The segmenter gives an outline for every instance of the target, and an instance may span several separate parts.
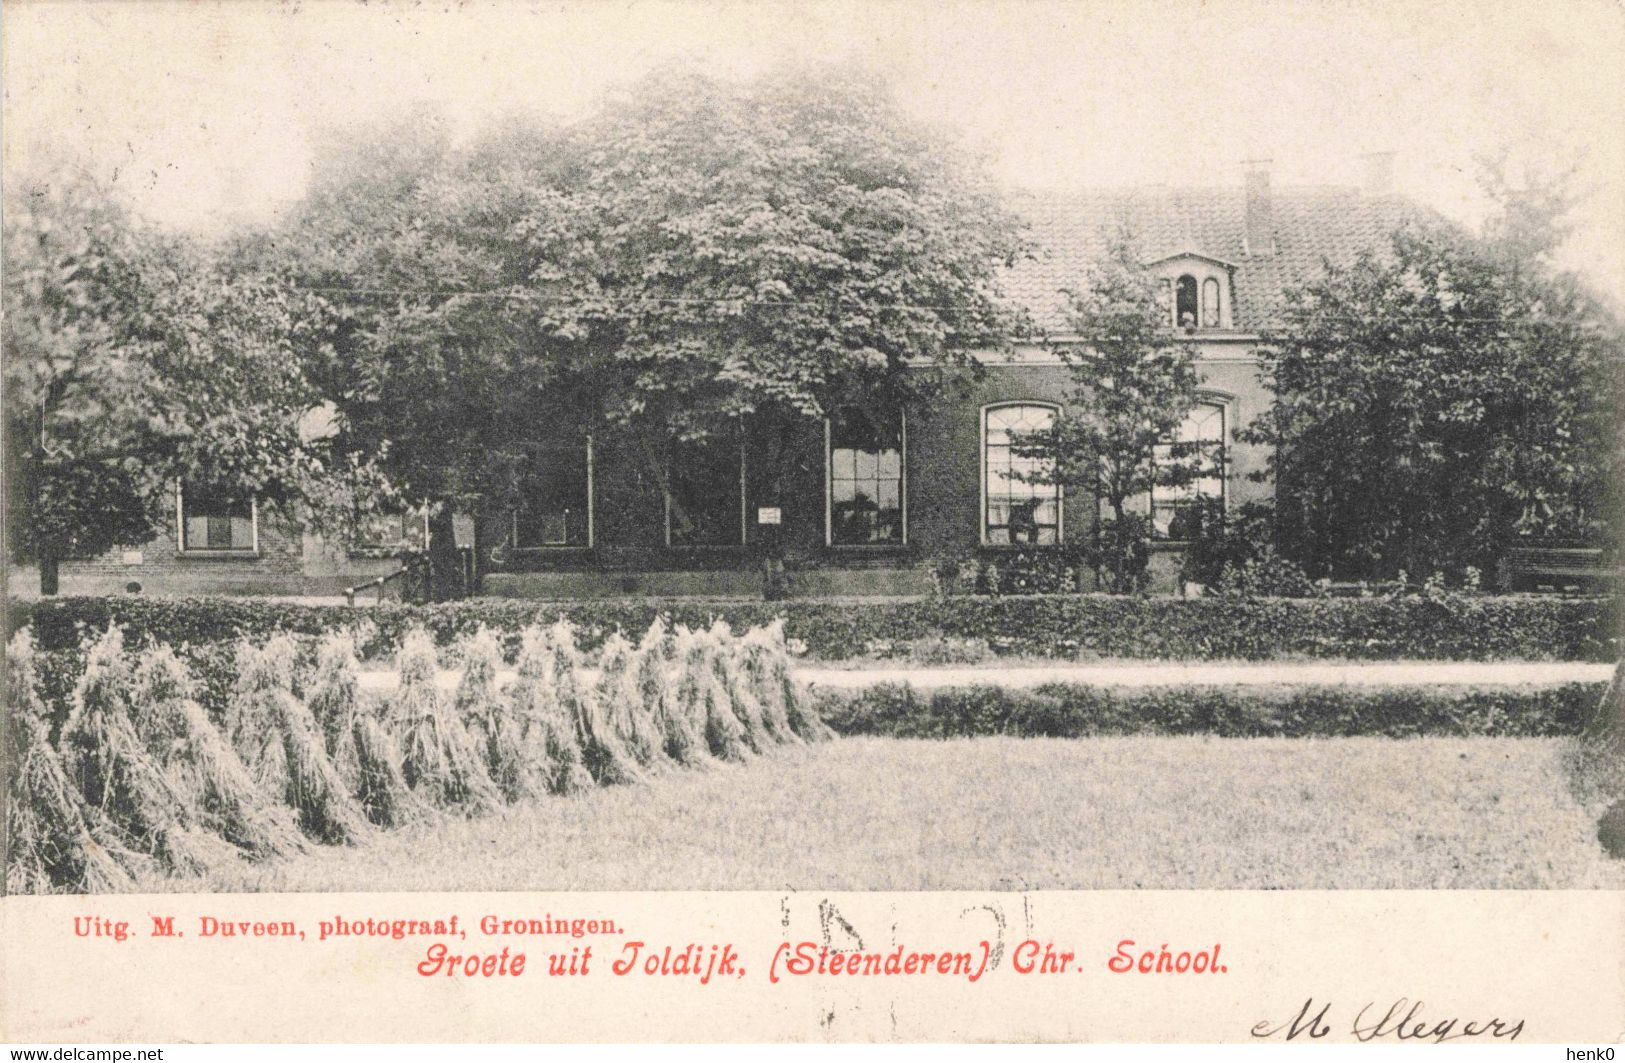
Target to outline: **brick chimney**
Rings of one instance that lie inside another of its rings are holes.
[[[1249,256],[1273,255],[1276,250],[1270,187],[1270,168],[1272,159],[1244,159],[1245,183],[1245,249]]]
[[[1392,194],[1393,184],[1394,164],[1396,153],[1391,151],[1367,153],[1362,158],[1364,165],[1364,177],[1363,194],[1369,197],[1380,197]]]

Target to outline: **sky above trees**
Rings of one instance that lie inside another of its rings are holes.
[[[59,153],[85,157],[144,213],[165,224],[206,233],[240,220],[266,221],[303,193],[313,145],[337,128],[426,105],[466,132],[517,108],[572,119],[601,95],[666,62],[691,62],[719,75],[745,77],[802,60],[853,62],[887,77],[903,107],[962,134],[1011,185],[1047,188],[1157,183],[1235,185],[1243,158],[1270,156],[1281,184],[1358,184],[1365,151],[1398,151],[1397,189],[1470,223],[1480,212],[1474,157],[1509,146],[1520,160],[1579,163],[1578,186],[1591,195],[1565,260],[1590,266],[1600,289],[1625,294],[1625,10],[1606,0],[1569,0],[1557,5],[1512,0],[1476,7],[1377,2],[1301,5],[1214,0],[1204,3],[666,3],[525,5],[171,4],[157,1],[8,5],[5,26],[7,171]]]

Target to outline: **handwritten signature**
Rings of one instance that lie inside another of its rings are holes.
[[[1381,1040],[1445,1042],[1462,1039],[1517,1039],[1524,1029],[1524,1019],[1504,1020],[1500,1018],[1465,1020],[1458,1017],[1435,1019],[1424,1014],[1425,1005],[1422,1000],[1411,1001],[1402,996],[1384,1009],[1375,1002],[1368,1003],[1356,1012],[1347,1030],[1354,1039],[1363,1043]],[[1266,1019],[1255,1024],[1251,1032],[1253,1037],[1263,1039],[1278,1037],[1285,1041],[1326,1038],[1340,1021],[1334,1017],[1334,1007],[1331,1001],[1317,1006],[1313,998],[1308,998],[1292,1020],[1277,1025]]]

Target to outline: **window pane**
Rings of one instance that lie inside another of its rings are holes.
[[[1008,474],[1010,482],[1010,493],[1017,497],[1034,497],[1050,492],[1050,485],[1045,482],[1048,469],[1046,463],[1031,459],[1016,459],[1011,462]]]
[[[1174,438],[1183,445],[1177,451],[1167,446],[1157,448],[1156,457],[1159,466],[1169,466],[1175,463],[1195,475],[1187,483],[1158,485],[1153,491],[1151,509],[1154,535],[1160,538],[1185,539],[1193,533],[1198,509],[1203,503],[1224,505],[1224,466],[1226,449],[1224,408],[1221,404],[1204,403],[1196,405],[1180,426]]]
[[[1171,505],[1159,504],[1153,507],[1152,520],[1154,535],[1161,538],[1168,538],[1172,516],[1174,511]]]
[[[181,494],[181,548],[188,550],[251,550],[253,546],[252,500],[239,499],[208,485],[184,485]]]
[[[830,534],[832,545],[857,545],[902,541],[901,505],[902,483],[901,421],[879,426],[860,411],[842,411],[831,417],[831,511]]]
[[[1223,442],[1224,411],[1222,407],[1204,404],[1196,407],[1187,418],[1185,424],[1188,430],[1186,438],[1194,442]]]
[[[1176,323],[1182,327],[1197,325],[1197,286],[1195,278],[1185,274],[1178,279],[1176,293]]]
[[[987,499],[984,534],[989,543],[1045,544],[1057,542],[1060,487],[1051,480],[1053,463],[1042,454],[1031,451],[1040,442],[1033,436],[1052,427],[1055,413],[1052,407],[1027,404],[991,408],[987,411],[984,486]]]
[[[852,449],[845,447],[833,450],[832,460],[833,474],[837,479],[852,480],[856,475],[856,454]]]

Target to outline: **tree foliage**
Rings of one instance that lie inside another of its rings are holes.
[[[944,374],[969,364],[974,351],[1002,343],[1009,321],[996,289],[997,272],[1022,250],[1013,225],[979,171],[945,139],[905,118],[882,94],[849,73],[826,70],[732,86],[689,73],[667,72],[643,82],[576,131],[584,156],[581,192],[595,217],[594,268],[580,273],[592,291],[560,307],[563,319],[602,336],[613,386],[605,413],[629,425],[649,419],[682,435],[703,435],[735,415],[778,410],[812,417],[880,395],[905,402],[930,397]]]
[[[1129,232],[1113,233],[1108,254],[1090,270],[1085,286],[1068,294],[1072,329],[1084,342],[1056,347],[1070,371],[1070,388],[1049,429],[1019,441],[1022,453],[1041,459],[1040,470],[1028,476],[1097,500],[1106,510],[1089,540],[1093,562],[1116,591],[1134,590],[1144,582],[1150,524],[1134,507],[1154,489],[1184,486],[1200,475],[1200,456],[1193,445],[1177,441],[1178,429],[1197,401],[1196,347],[1174,328],[1165,287],[1146,271]]]
[[[174,513],[176,480],[200,482],[283,509],[289,517],[305,518],[368,479],[364,466],[335,466],[322,445],[301,435],[301,421],[319,398],[301,369],[305,324],[286,292],[263,276],[224,268],[204,247],[156,232],[129,216],[107,190],[77,171],[64,168],[49,179],[17,180],[8,185],[4,255],[5,431],[9,462],[8,539],[12,560],[40,563],[43,589],[53,590],[56,562],[149,541]]]
[[[288,223],[241,242],[237,255],[283,277],[289,288],[304,293],[314,326],[305,355],[312,377],[335,408],[334,444],[347,452],[378,457],[401,493],[412,501],[507,493],[535,428],[573,410],[562,395],[550,410],[537,402],[580,352],[569,336],[550,326],[536,296],[546,293],[527,251],[542,224],[562,224],[548,214],[559,161],[546,144],[526,141],[499,155],[487,145],[455,151],[445,126],[435,115],[415,112],[378,127],[337,131],[318,149],[311,189]]]
[[[1023,249],[1014,221],[1000,209],[976,162],[902,114],[874,87],[838,70],[776,76],[741,85],[668,69],[631,86],[567,128],[514,117],[457,147],[427,118],[345,137],[342,151],[322,155],[313,192],[273,248],[327,306],[329,379],[347,446],[370,454],[392,439],[385,463],[408,494],[500,509],[515,503],[529,452],[539,435],[612,430],[653,481],[663,483],[673,445],[733,438],[743,420],[751,426],[755,458],[770,466],[784,425],[852,402],[921,403],[973,361],[973,352],[1001,342],[1011,323],[995,286],[1000,269]]]
[[[1553,273],[1544,260],[1561,235],[1551,227],[1562,214],[1549,188],[1533,199],[1512,198],[1480,239],[1439,225],[1415,223],[1346,265],[1329,265],[1323,278],[1291,294],[1283,319],[1263,349],[1262,375],[1275,394],[1272,408],[1249,430],[1248,439],[1269,445],[1277,500],[1277,533],[1284,551],[1317,574],[1386,579],[1398,572],[1461,572],[1469,564],[1489,571],[1510,545],[1524,538],[1600,541],[1608,528],[1610,465],[1617,464],[1621,344],[1618,324],[1575,277]]]

